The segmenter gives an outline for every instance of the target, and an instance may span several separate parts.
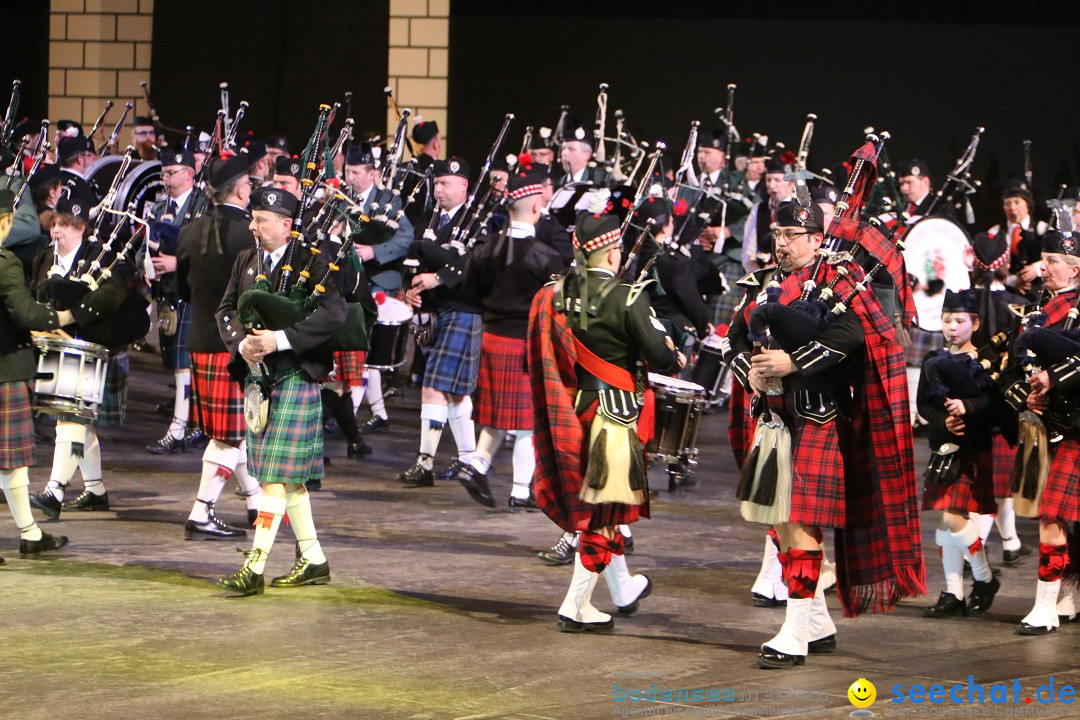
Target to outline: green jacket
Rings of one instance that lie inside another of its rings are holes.
[[[34,301],[24,279],[22,263],[15,254],[5,248],[0,248],[0,297],[2,301],[0,308],[0,332],[5,336],[0,342],[0,383],[32,379],[36,372],[36,356],[29,334],[29,330],[51,330],[59,327],[57,313],[48,305]]]

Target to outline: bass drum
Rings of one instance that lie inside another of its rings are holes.
[[[97,198],[102,198],[109,189],[113,180],[121,165],[124,156],[118,155],[108,155],[97,160],[89,167],[85,175],[87,181]]]
[[[913,298],[918,313],[919,327],[929,332],[941,332],[941,313],[946,289],[958,291],[971,287],[967,257],[971,249],[970,237],[964,228],[952,220],[941,217],[924,217],[909,227],[902,237],[907,248],[903,252],[908,274],[917,280]],[[928,293],[929,284],[935,280],[943,283],[943,288],[932,295]]]
[[[162,181],[161,166],[160,161],[134,161],[130,170],[119,186],[113,205],[113,209],[120,210],[131,208],[136,216],[144,219],[148,217],[153,206],[168,197]]]

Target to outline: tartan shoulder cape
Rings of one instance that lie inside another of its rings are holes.
[[[577,383],[575,368],[576,356],[572,333],[554,306],[554,285],[547,285],[535,295],[530,311],[527,341],[528,364],[533,404],[534,432],[533,439],[537,462],[534,478],[534,492],[536,501],[541,510],[564,531],[574,532],[578,522],[589,518],[593,508],[578,498],[583,479],[581,453],[585,437],[582,425],[575,411],[574,401]]]
[[[847,509],[845,527],[835,532],[838,586],[845,616],[855,616],[865,611],[889,611],[900,598],[926,594],[925,567],[921,543],[921,528],[904,354],[895,337],[895,331],[873,291],[868,290],[855,295],[846,311],[858,315],[865,335],[862,382],[853,387],[853,407],[849,438],[840,438],[845,457],[845,489]],[[799,298],[812,265],[791,274],[781,285],[780,303],[789,304]],[[857,263],[847,264],[849,274],[840,278],[834,290],[836,298],[847,299],[864,276]],[[837,274],[834,266],[823,264],[818,287],[828,284]],[[755,303],[747,303],[747,314]]]

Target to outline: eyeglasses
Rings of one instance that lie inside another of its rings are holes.
[[[813,234],[808,231],[794,232],[772,231],[772,238],[775,244],[782,241],[786,244],[792,242],[796,237]]]
[[[171,169],[162,171],[162,176],[170,176],[182,173],[185,170],[181,169]]]
[[[133,135],[138,136],[155,136],[155,130],[136,130],[138,131],[133,131]]]

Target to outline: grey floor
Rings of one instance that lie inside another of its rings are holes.
[[[0,570],[0,718],[593,718],[665,714],[695,717],[847,717],[853,709],[845,693],[862,676],[877,685],[876,717],[971,711],[970,706],[893,704],[891,687],[966,682],[969,676],[986,687],[1019,679],[1019,704],[982,708],[986,712],[1052,710],[1056,717],[1080,717],[1071,705],[1024,705],[1052,674],[1056,689],[1080,682],[1075,650],[1080,626],[1068,626],[1049,638],[1021,638],[1013,629],[1033,602],[1035,557],[1002,572],[1003,590],[987,617],[932,621],[920,617],[943,584],[932,533],[936,518],[924,514],[931,597],[905,602],[893,614],[841,620],[835,596],[830,600],[839,629],[839,650],[790,671],[760,671],[754,661],[756,648],[777,629],[784,611],[752,607],[749,590],[761,556],[763,528],[740,521],[733,498],[734,474],[723,416],[708,416],[702,424],[700,487],[671,496],[661,475],[653,519],[636,525],[631,569],[649,574],[656,588],[634,617],[618,617],[612,636],[562,634],[555,630],[555,612],[569,580],[569,568],[543,566],[535,554],[558,538],[557,528],[541,514],[509,514],[504,507],[510,484],[509,451],[497,457],[493,478],[500,509],[490,511],[472,502],[455,482],[413,491],[399,487],[392,477],[411,462],[418,432],[418,390],[391,401],[392,431],[373,438],[376,453],[362,462],[346,460],[341,437],[328,439],[329,473],[312,503],[333,576],[331,585],[228,599],[212,583],[239,565],[234,543],[185,542],[181,530],[197,485],[199,452],[154,457],[143,450],[168,424],[152,407],[169,396],[168,377],[152,355],[135,355],[127,428],[102,432],[111,513],[66,514],[42,527],[71,537],[70,546],[49,559],[19,560],[11,521],[0,521],[0,551],[8,560]],[[291,531],[284,527],[267,567],[271,575],[286,572],[292,561]],[[228,488],[218,510],[223,518],[240,524],[245,508]],[[40,445],[31,483],[37,491],[47,479],[51,446]],[[659,700],[616,701],[619,691],[648,692],[653,682],[662,691]],[[602,580],[594,598],[600,609],[612,609]],[[1036,528],[1025,519],[1020,535],[1034,546]],[[454,449],[448,432],[441,449],[443,463]],[[1002,552],[995,535],[988,548],[995,562]],[[671,690],[680,699],[661,703],[663,687]],[[708,701],[710,689],[724,699]]]

